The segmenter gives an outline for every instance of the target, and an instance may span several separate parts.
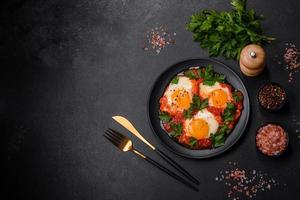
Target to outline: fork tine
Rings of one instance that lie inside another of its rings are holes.
[[[107,134],[103,134],[104,137],[117,147],[119,146],[119,142],[118,142],[112,138],[108,135]]]
[[[108,131],[112,133],[116,136],[120,138],[121,139],[126,139],[126,136],[125,136],[119,132],[114,130],[110,128],[108,128]]]
[[[123,141],[121,138],[117,137],[114,133],[107,130],[105,131],[106,135],[107,135],[111,138],[115,140],[120,143]]]

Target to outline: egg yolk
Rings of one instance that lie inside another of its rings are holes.
[[[183,90],[175,90],[172,95],[171,97],[172,99],[172,103],[173,101],[172,106],[176,107],[174,108],[176,109],[178,108],[183,109],[188,109],[190,107],[191,99],[190,95],[187,91]]]
[[[209,133],[209,128],[208,124],[205,120],[201,119],[193,119],[190,123],[188,129],[190,136],[191,136],[199,140],[200,139],[207,138]]]
[[[210,95],[210,99],[211,99],[213,105],[217,107],[222,107],[226,106],[228,100],[227,98],[227,94],[224,90],[220,89],[219,89],[212,91]]]

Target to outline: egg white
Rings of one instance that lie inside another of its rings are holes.
[[[179,83],[175,84],[170,83],[164,94],[166,97],[168,101],[168,105],[172,105],[172,103],[174,103],[176,104],[172,98],[172,94],[177,90],[181,90],[185,91],[189,93],[191,100],[193,95],[192,92],[193,85],[190,79],[186,77],[182,76],[178,76],[178,82]],[[184,111],[182,110],[178,108],[178,111]]]
[[[193,118],[185,120],[184,128],[186,133],[186,134],[190,136],[188,129],[190,124],[193,119],[202,119],[206,121],[208,123],[209,131],[207,138],[211,135],[209,134],[215,134],[217,131],[219,127],[219,123],[216,120],[213,114],[206,109],[205,109],[198,111],[193,117]]]

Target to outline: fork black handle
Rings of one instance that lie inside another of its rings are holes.
[[[177,170],[191,181],[196,184],[199,185],[200,183],[196,178],[191,175],[191,174],[175,161],[166,154],[157,148],[155,148],[155,152],[161,157],[168,163]]]
[[[199,191],[199,189],[193,185],[192,184],[181,177],[167,168],[155,161],[149,157],[145,156],[144,159],[158,168],[166,173],[170,176],[174,178],[182,183],[187,186],[196,191]]]

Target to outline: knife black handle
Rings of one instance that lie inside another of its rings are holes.
[[[199,185],[200,183],[196,178],[191,175],[191,174],[175,161],[166,154],[157,148],[155,148],[155,152],[161,157],[168,163],[177,170],[191,181],[196,184]]]
[[[182,183],[187,186],[196,191],[199,191],[199,189],[186,180],[181,177],[167,168],[155,161],[149,157],[146,156],[144,159],[158,168],[166,173],[170,176],[174,178]]]

